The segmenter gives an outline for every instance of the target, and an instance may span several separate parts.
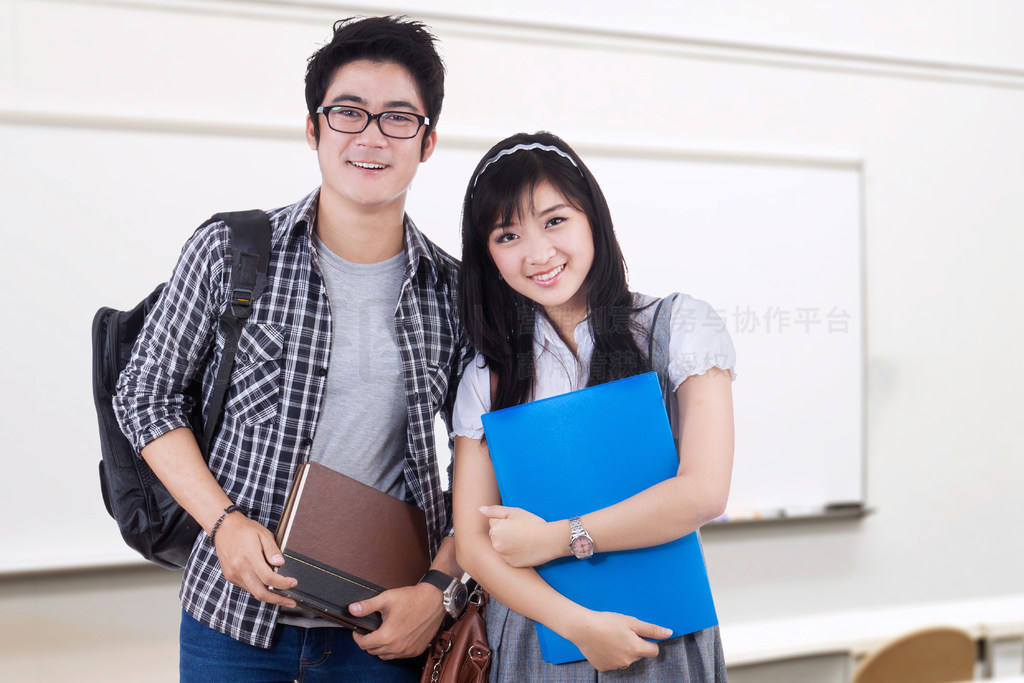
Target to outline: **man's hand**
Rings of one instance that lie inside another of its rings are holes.
[[[291,599],[268,590],[268,585],[281,590],[297,586],[296,579],[278,574],[273,569],[283,565],[285,560],[270,530],[239,512],[226,515],[215,535],[215,547],[224,574],[229,582],[247,591],[259,600],[293,608],[297,604]]]
[[[185,427],[178,427],[151,441],[140,453],[156,475],[183,508],[211,534],[217,518],[232,502],[214,477],[202,455],[192,431]],[[291,607],[295,606],[295,601],[267,590],[268,585],[282,590],[297,585],[294,579],[276,574],[273,569],[284,564],[284,558],[269,530],[238,511],[224,515],[214,535],[215,549],[224,574],[228,581],[250,593],[259,600]]]
[[[363,616],[379,610],[384,621],[379,629],[368,634],[352,633],[359,648],[384,660],[418,656],[425,651],[440,627],[445,613],[442,603],[442,594],[434,585],[421,583],[414,586],[386,590],[373,598],[352,604],[349,609],[353,615]]]

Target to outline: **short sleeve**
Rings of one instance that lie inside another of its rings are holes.
[[[669,376],[674,392],[687,377],[703,374],[714,367],[729,371],[735,381],[736,352],[730,335],[723,319],[707,302],[680,293],[674,302],[669,347]]]
[[[484,435],[481,415],[490,411],[490,372],[482,355],[477,354],[465,370],[459,384],[453,411],[453,435],[478,439],[482,439]]]

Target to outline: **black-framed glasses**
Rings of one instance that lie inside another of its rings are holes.
[[[375,120],[382,134],[388,137],[399,139],[407,139],[415,137],[423,125],[429,125],[431,119],[422,115],[401,111],[388,111],[372,114],[365,109],[348,105],[325,105],[317,108],[316,113],[325,115],[329,127],[338,132],[350,134],[358,134],[363,132],[369,124],[371,120]]]

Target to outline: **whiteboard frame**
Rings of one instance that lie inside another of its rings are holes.
[[[866,344],[864,237],[863,159],[847,152],[829,150],[783,149],[711,140],[668,140],[631,136],[617,136],[611,140],[605,133],[561,130],[558,134],[570,141],[584,159],[594,155],[625,158],[724,162],[851,170],[860,174],[859,267],[861,376],[860,385],[860,449],[862,502],[867,503],[866,412],[865,400]],[[85,133],[89,130],[198,136],[212,138],[290,141],[303,146],[302,130],[296,125],[271,121],[253,122],[171,119],[131,115],[111,115],[97,111],[76,111],[73,119],[57,109],[0,107],[0,127],[7,129],[28,126],[33,128],[50,127]],[[75,557],[35,557],[21,555],[12,563],[0,565],[0,575],[139,564],[145,561],[123,546],[93,559]],[[439,148],[474,151],[481,154],[497,140],[509,134],[510,130],[485,127],[453,126],[439,130]],[[95,459],[99,459],[98,442],[93,431],[82,440],[86,451],[95,443]],[[95,496],[99,498],[98,482],[82,482],[85,487],[95,486]],[[414,195],[410,196],[410,215],[416,216]],[[116,526],[112,520],[103,520],[110,524],[109,531],[116,536]],[[125,296],[141,298],[146,291],[132,292]],[[162,272],[153,276],[153,284],[167,274]],[[196,214],[194,224],[198,225],[204,217]],[[73,375],[74,382],[81,381],[82,373]],[[91,411],[93,406],[81,405],[80,409]],[[74,457],[84,457],[80,451]],[[224,210],[239,207],[225,206]]]

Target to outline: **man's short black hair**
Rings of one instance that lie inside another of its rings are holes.
[[[350,62],[363,59],[377,62],[398,64],[408,71],[417,85],[430,122],[424,132],[424,142],[436,125],[441,110],[444,94],[445,67],[436,49],[437,39],[423,23],[402,16],[396,17],[344,18],[335,23],[333,38],[310,57],[306,71],[305,94],[307,109],[313,122],[314,136],[319,140],[320,122],[315,110],[322,105],[327,90],[338,69]]]

